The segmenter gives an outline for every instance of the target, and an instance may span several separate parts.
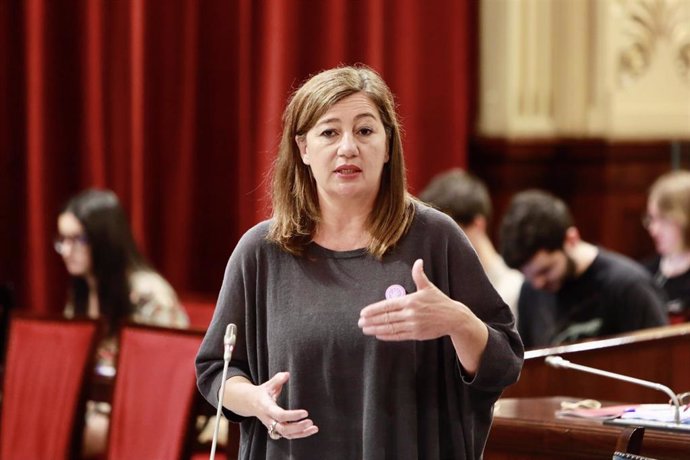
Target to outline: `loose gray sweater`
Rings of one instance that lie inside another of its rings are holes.
[[[271,221],[264,221],[248,231],[241,239],[229,260],[214,315],[195,362],[199,390],[212,405],[217,406],[223,363],[223,333],[228,322],[238,325],[238,337],[227,377],[241,375],[259,385],[280,371],[290,371],[290,379],[276,402],[283,408],[306,409],[320,432],[306,439],[274,441],[267,437],[267,430],[256,417],[244,418],[224,409],[226,417],[241,424],[240,459],[273,459],[481,459],[492,418],[492,406],[504,388],[517,380],[522,364],[523,348],[511,313],[489,282],[471,245],[456,224],[444,214],[417,203],[416,216],[406,236],[379,261],[363,250],[335,252],[311,243],[304,257],[292,256],[265,239]],[[387,286],[401,284],[409,294],[416,290],[411,274],[412,264],[422,257],[426,276],[447,295],[467,305],[488,326],[489,338],[478,372],[470,379],[464,375],[449,337],[425,341],[385,342],[363,335],[357,324],[361,308],[385,298]]]

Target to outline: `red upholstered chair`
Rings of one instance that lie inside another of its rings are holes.
[[[215,307],[216,301],[216,297],[210,297],[205,295],[188,293],[180,295],[180,301],[187,313],[189,318],[191,327],[203,329],[207,329],[212,317]]]
[[[127,325],[121,330],[118,360],[114,388],[107,452],[107,458],[111,460],[126,459],[180,459],[189,457],[194,431],[195,409],[199,396],[196,386],[194,360],[204,334],[201,330],[184,330],[135,325]]]
[[[2,404],[0,422],[0,458],[4,460],[17,459],[74,459],[79,450],[84,421],[85,389],[86,376],[91,374],[94,353],[98,335],[97,322],[90,320],[71,320],[31,316],[15,313],[10,318],[7,351],[3,379]]]

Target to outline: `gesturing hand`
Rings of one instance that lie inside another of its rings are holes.
[[[473,315],[466,306],[451,299],[438,289],[427,277],[423,269],[423,260],[417,259],[412,268],[412,277],[417,289],[415,293],[370,304],[361,310],[358,325],[365,335],[375,336],[377,339],[389,341],[414,340],[428,340],[451,334],[458,329],[467,315]]]
[[[281,437],[292,439],[304,438],[312,435],[318,433],[318,428],[308,416],[308,412],[302,409],[288,410],[282,408],[275,402],[282,391],[283,386],[287,383],[289,376],[289,372],[279,372],[270,379],[261,385],[254,387],[258,390],[256,402],[258,417],[267,428],[275,437],[274,439]]]

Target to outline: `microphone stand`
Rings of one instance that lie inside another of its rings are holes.
[[[221,384],[219,392],[214,431],[211,450],[209,460],[214,460],[220,423],[222,412],[224,388],[227,377],[228,367],[230,362],[236,339],[236,325],[231,323],[227,325],[224,338],[224,363]]]
[[[675,407],[675,415],[674,413],[675,424],[680,425],[680,404],[677,395],[668,387],[661,384],[602,370],[572,363],[559,356],[549,356],[545,358],[546,364],[552,367],[559,368],[568,368],[620,380],[640,385],[661,391],[665,393],[669,396]]]

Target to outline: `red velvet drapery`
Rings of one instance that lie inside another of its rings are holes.
[[[470,3],[456,0],[421,2],[414,0],[265,0],[151,0],[55,2],[51,0],[0,1],[0,67],[0,282],[14,282],[20,306],[41,311],[60,310],[65,300],[65,274],[61,261],[51,248],[57,210],[69,196],[88,186],[110,187],[122,198],[143,251],[179,291],[217,292],[225,262],[241,233],[267,215],[266,176],[280,132],[280,116],[288,93],[311,73],[340,64],[365,63],[380,71],[397,95],[405,133],[404,141],[411,191],[419,190],[433,174],[452,166],[464,166],[469,112],[468,104]]]

